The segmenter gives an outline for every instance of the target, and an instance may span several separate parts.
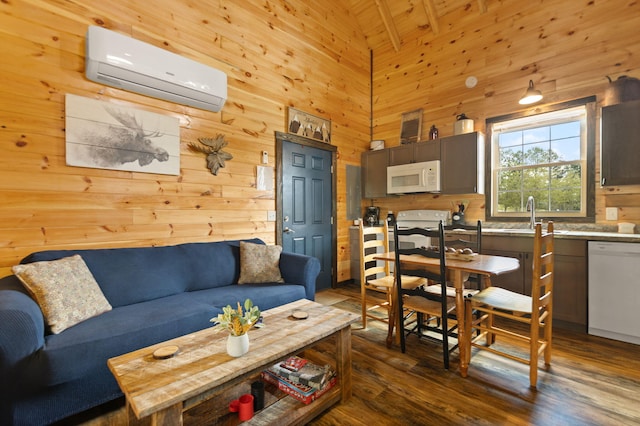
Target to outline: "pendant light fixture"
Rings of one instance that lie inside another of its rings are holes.
[[[519,104],[523,105],[527,105],[535,103],[541,100],[543,97],[542,93],[534,88],[533,80],[529,80],[529,85],[525,92],[523,96],[519,101]]]

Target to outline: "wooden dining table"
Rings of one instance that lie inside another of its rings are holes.
[[[455,290],[456,311],[458,319],[458,344],[460,363],[460,373],[462,377],[466,377],[468,368],[470,353],[466,337],[466,323],[463,290],[470,273],[477,274],[486,277],[503,274],[519,268],[519,261],[515,258],[482,254],[478,254],[466,259],[446,258],[447,279],[453,283]],[[439,269],[439,258],[429,258],[418,255],[400,255],[400,261],[434,270]],[[393,314],[389,320],[389,330],[386,345],[391,346],[396,317],[400,318],[395,308],[398,304],[393,302]],[[375,258],[381,260],[395,262],[395,252],[379,253]],[[393,293],[394,299],[397,293],[394,287]]]

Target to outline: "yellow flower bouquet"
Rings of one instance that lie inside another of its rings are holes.
[[[216,317],[212,318],[210,321],[228,330],[233,336],[241,336],[248,332],[256,323],[260,317],[260,311],[258,307],[253,305],[253,303],[250,299],[246,299],[244,303],[244,310],[239,301],[237,304],[237,309],[232,308],[230,304],[223,308],[223,312]]]

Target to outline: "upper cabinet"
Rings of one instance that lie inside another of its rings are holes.
[[[362,198],[378,198],[387,196],[387,167],[389,164],[389,149],[382,149],[363,152],[361,156],[361,164]]]
[[[389,148],[389,166],[421,162],[436,160],[440,159],[440,140],[436,139],[431,141],[400,145],[395,147]]]
[[[640,150],[638,146],[640,139],[640,101],[630,101],[602,108],[601,169],[601,185],[606,186],[640,184]]]
[[[393,166],[398,165],[412,163],[414,162],[414,149],[413,144],[404,144],[402,145],[396,146],[388,149],[389,157],[389,166]]]
[[[484,193],[484,137],[480,132],[474,132],[428,141],[401,145],[386,149],[364,152],[361,157],[363,198],[378,198],[387,196],[387,166],[391,166],[436,160],[440,160],[441,180],[441,194],[459,194]]]
[[[443,138],[440,140],[441,146],[441,189],[443,194],[468,194],[473,193],[484,194],[484,135],[478,132],[474,132]]]

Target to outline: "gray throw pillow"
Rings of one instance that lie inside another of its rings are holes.
[[[237,284],[257,283],[284,282],[279,267],[280,255],[282,251],[282,247],[277,245],[267,245],[244,242],[240,242],[240,276]]]

